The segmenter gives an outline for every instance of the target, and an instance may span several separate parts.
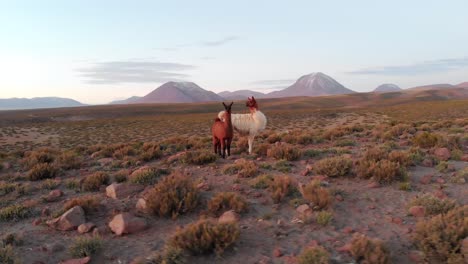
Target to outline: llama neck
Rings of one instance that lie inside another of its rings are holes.
[[[225,125],[230,129],[232,129],[232,123],[231,114],[229,113],[227,113],[225,117]]]
[[[250,113],[252,113],[252,114],[256,112],[257,110],[258,112],[258,107],[254,106],[253,107],[249,107]]]

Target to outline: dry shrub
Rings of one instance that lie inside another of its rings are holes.
[[[2,196],[8,194],[12,192],[16,189],[17,185],[17,184],[10,183],[6,182],[0,182],[0,196]]]
[[[298,264],[328,264],[330,261],[330,254],[323,247],[319,246],[314,246],[316,247],[309,247],[304,249],[297,258]]]
[[[58,169],[53,165],[49,163],[38,163],[33,166],[28,172],[27,177],[30,181],[35,181],[50,178],[55,178],[58,173]]]
[[[412,160],[408,151],[401,151],[393,150],[395,151],[391,151],[388,155],[388,160],[398,163],[400,166],[405,167],[409,166],[413,164],[413,160]]]
[[[23,158],[22,162],[27,169],[32,169],[35,165],[45,163],[50,163],[54,162],[56,152],[53,150],[49,148],[44,148],[33,151],[25,152],[24,158]]]
[[[85,212],[88,213],[94,211],[99,208],[101,198],[97,196],[93,195],[87,195],[85,196],[77,197],[70,200],[65,203],[62,210],[64,212],[76,206],[78,206],[82,207]]]
[[[132,146],[125,145],[119,148],[115,149],[112,155],[113,158],[118,159],[122,159],[125,157],[135,155],[135,151]]]
[[[422,133],[415,134],[417,135],[413,138],[413,143],[417,146],[418,146],[422,148],[431,148],[437,145],[441,138],[440,136],[429,132],[422,132]]]
[[[224,166],[223,171],[224,174],[235,174],[237,173],[239,177],[243,178],[250,177],[254,177],[258,172],[258,168],[255,162],[249,160],[243,159],[238,159],[240,160],[236,160],[234,164],[229,164]]]
[[[337,127],[330,129],[326,130],[323,135],[324,138],[329,140],[333,140],[337,138],[341,137],[347,134],[347,132],[345,128],[341,126],[337,126]]]
[[[393,126],[392,126],[388,132],[391,136],[396,137],[403,135],[404,133],[408,133],[412,134],[416,132],[416,129],[412,126],[408,124],[398,124]]]
[[[266,140],[268,143],[272,144],[278,142],[282,141],[281,140],[281,135],[275,133],[270,135],[269,135]]]
[[[217,155],[213,153],[206,151],[187,151],[181,159],[182,162],[187,164],[202,165],[216,161],[217,157]]]
[[[316,222],[320,225],[325,226],[329,224],[333,219],[333,213],[329,211],[320,211],[316,213]]]
[[[378,161],[384,159],[386,159],[388,155],[387,151],[382,147],[375,147],[368,149],[364,154],[362,158],[363,159],[369,161]]]
[[[220,223],[210,220],[198,220],[200,221],[187,225],[184,229],[179,229],[169,241],[170,246],[182,249],[187,251],[194,255],[213,253],[220,255],[237,240],[240,234],[240,231],[237,223]]]
[[[403,179],[406,174],[405,169],[401,167],[398,163],[387,160],[373,161],[361,160],[356,163],[355,172],[358,177],[366,179],[372,178],[375,181],[381,183],[390,183],[396,180]]]
[[[272,198],[275,203],[279,203],[287,196],[292,194],[295,190],[294,184],[292,178],[288,176],[276,176],[273,181],[270,185],[269,187],[271,195]]]
[[[417,206],[421,206],[425,208],[425,211],[427,215],[435,215],[445,213],[452,209],[456,206],[456,204],[455,200],[447,199],[440,199],[430,194],[426,194],[419,197],[416,197],[409,203],[408,207]]]
[[[1,246],[0,244],[0,263],[9,264],[18,264],[22,263],[16,256],[14,252],[13,248],[11,245]]]
[[[78,237],[73,243],[70,248],[69,251],[71,256],[75,258],[82,258],[86,257],[91,256],[99,252],[102,248],[102,240],[98,237]]]
[[[0,211],[0,221],[16,221],[29,217],[32,213],[32,209],[28,206],[27,206],[20,204],[13,204],[15,205],[6,206],[1,208]]]
[[[267,157],[276,158],[274,159],[280,160],[284,159],[285,160],[292,161],[297,160],[301,157],[302,153],[299,149],[291,145],[287,144],[280,144],[272,146],[270,149],[267,150]]]
[[[144,161],[150,161],[152,160],[161,158],[163,155],[160,145],[154,142],[147,142],[143,144],[142,149],[140,155],[140,159]]]
[[[81,185],[82,190],[87,191],[97,191],[99,190],[101,185],[108,185],[110,180],[109,175],[103,172],[96,172],[92,174],[87,176],[86,176]]]
[[[372,239],[362,234],[356,233],[353,238],[351,242],[351,249],[350,251],[352,255],[359,263],[368,264],[386,264],[390,263],[388,250],[385,248],[384,244],[381,240],[377,239]]]
[[[82,161],[78,155],[75,152],[71,151],[65,151],[58,155],[54,162],[56,165],[58,167],[65,170],[74,169],[78,169],[80,166]]]
[[[146,259],[144,260],[138,261],[134,264],[186,264],[187,262],[186,257],[182,249],[172,246],[165,246],[162,250],[154,252],[152,252],[150,256],[146,257]]]
[[[250,186],[256,189],[265,189],[269,187],[274,180],[273,176],[272,176],[268,174],[263,174],[255,178],[250,181]]]
[[[430,219],[421,221],[417,223],[413,237],[414,242],[425,254],[427,260],[436,263],[463,263],[463,254],[461,251],[461,243],[468,235],[468,205],[455,208],[449,211],[445,214],[440,214],[435,216]]]
[[[199,191],[190,177],[186,176],[179,172],[176,172],[163,178],[160,182],[155,185],[153,189],[149,191],[145,199],[146,199],[149,209],[155,214],[162,216],[168,216],[176,219],[179,214],[187,213],[194,210],[198,206],[200,199]]]
[[[220,192],[215,195],[208,203],[208,210],[213,214],[217,216],[221,215],[224,211],[233,210],[240,214],[248,211],[248,204],[246,200],[241,196],[236,193],[232,192]]]
[[[233,148],[235,145],[235,152],[239,154],[248,151],[248,141],[247,137],[239,137],[238,139],[234,141]]]
[[[339,156],[337,157],[333,157],[322,159],[318,161],[314,164],[314,170],[316,174],[326,175],[330,177],[338,177],[347,175],[351,172],[352,168],[352,162],[351,158],[343,156]]]
[[[265,143],[261,143],[259,144],[255,144],[254,147],[253,152],[257,154],[259,156],[267,156],[268,149],[270,148],[270,144]]]
[[[117,171],[113,176],[114,181],[118,183],[126,182],[128,179],[129,173],[130,175],[129,170],[125,169],[124,169]]]
[[[129,182],[144,185],[152,185],[159,179],[161,175],[164,175],[169,173],[168,171],[164,169],[160,169],[152,167],[144,166],[134,171],[128,178]]]
[[[447,136],[439,136],[439,141],[437,142],[437,146],[440,147],[445,147],[451,150],[458,150],[463,149],[464,145],[462,137],[458,135],[449,135]]]
[[[321,186],[321,182],[317,180],[313,180],[304,186],[299,185],[299,190],[303,197],[307,202],[311,203],[312,209],[316,210],[328,209],[332,202],[332,198],[329,190]]]

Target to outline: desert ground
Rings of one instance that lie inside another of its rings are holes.
[[[246,138],[235,135],[231,156],[224,160],[212,152],[210,127],[218,112],[223,109],[220,103],[102,106],[0,112],[0,263],[346,263],[468,263],[468,187],[468,100],[445,100],[439,97],[395,98],[388,94],[369,100],[363,95],[258,100],[261,111],[267,116],[268,125],[254,140],[254,154],[248,155]],[[244,101],[234,102],[233,113],[247,113]]]

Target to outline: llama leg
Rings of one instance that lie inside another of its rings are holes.
[[[218,141],[214,136],[212,141],[213,143],[214,153],[217,154],[218,145]]]
[[[249,135],[248,137],[249,153],[250,154],[252,154],[253,143],[255,135]]]
[[[221,153],[222,158],[225,158],[225,149],[226,151],[225,147],[226,148],[225,144],[225,140],[223,139],[220,140],[221,149],[220,153]]]
[[[232,140],[232,138],[228,138],[227,141],[227,151],[229,157],[230,155],[230,151]]]

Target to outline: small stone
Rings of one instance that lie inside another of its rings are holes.
[[[95,224],[91,222],[87,222],[89,223],[80,224],[82,225],[78,226],[78,232],[81,234],[90,232],[95,226]]]
[[[234,210],[230,210],[225,212],[219,217],[218,222],[219,223],[230,223],[235,222],[233,223],[239,222],[240,218],[239,214],[237,214]]]
[[[313,212],[312,211],[312,210],[309,205],[305,204],[303,204],[301,205],[296,208],[296,212],[303,215],[305,214]]]
[[[431,159],[427,158],[425,158],[422,162],[422,166],[427,167],[433,167],[434,165],[433,161]]]
[[[44,207],[46,208],[43,208],[41,212],[41,216],[44,217],[50,216],[50,211],[49,207]]]
[[[233,184],[232,189],[234,191],[236,191],[241,192],[243,189],[241,185],[239,184]]]
[[[350,252],[352,247],[351,248],[351,244],[345,244],[344,246],[337,248],[337,251],[340,252]]]
[[[450,150],[447,148],[437,148],[436,150],[435,148],[434,154],[436,157],[437,158],[442,161],[447,161],[451,156]]]
[[[379,188],[380,186],[381,185],[377,182],[374,181],[370,183],[366,186],[369,188]]]
[[[424,253],[420,251],[414,250],[413,250],[409,252],[408,256],[410,260],[414,263],[420,264],[418,263],[424,263]]]
[[[128,213],[123,213],[115,216],[109,224],[110,229],[117,235],[130,234],[138,232],[143,230],[147,228],[147,224],[146,220],[142,218],[136,217]]]
[[[351,227],[348,226],[342,229],[343,233],[348,234],[350,234],[354,232],[354,229]]]
[[[32,224],[34,225],[32,226],[37,226],[41,224],[42,224],[42,219],[35,219],[36,220],[33,220]]]
[[[398,217],[394,217],[393,219],[392,217],[392,223],[399,224],[397,225],[401,225],[403,224],[403,220],[402,219]]]
[[[273,256],[278,258],[279,257],[283,256],[283,253],[281,249],[277,247],[277,249],[276,247],[273,251]]]
[[[415,217],[424,217],[425,215],[425,208],[422,206],[413,206],[409,208],[409,213]]]
[[[468,154],[464,154],[461,158],[461,161],[468,162]]]
[[[88,257],[76,259],[72,259],[60,262],[60,264],[88,264],[91,260],[91,259],[88,255]]]
[[[342,202],[340,201],[344,201],[344,198],[339,194],[338,193],[335,197],[336,200]]]
[[[136,206],[137,211],[144,212],[148,212],[148,208],[146,200],[142,198],[141,198],[139,199],[138,200]]]
[[[423,184],[428,184],[432,182],[433,175],[431,174],[426,174],[428,175],[424,175],[420,180],[420,183]]]
[[[47,222],[48,225],[58,230],[65,231],[73,230],[77,228],[81,224],[85,223],[85,214],[83,209],[79,206],[76,206],[70,209],[61,216],[55,219],[48,221]]]
[[[115,199],[120,199],[129,197],[142,190],[143,188],[142,186],[134,184],[122,183],[113,183],[105,188],[106,194],[109,197]]]
[[[434,192],[434,196],[440,199],[444,199],[448,198],[447,194],[443,192],[445,191],[442,190],[440,189]]]
[[[440,184],[444,184],[445,182],[445,180],[443,178],[439,177],[436,179],[436,182]]]
[[[63,194],[63,192],[62,191],[57,189],[58,190],[53,190],[50,192],[49,193],[46,198],[45,198],[47,202],[53,202],[58,200]]]

